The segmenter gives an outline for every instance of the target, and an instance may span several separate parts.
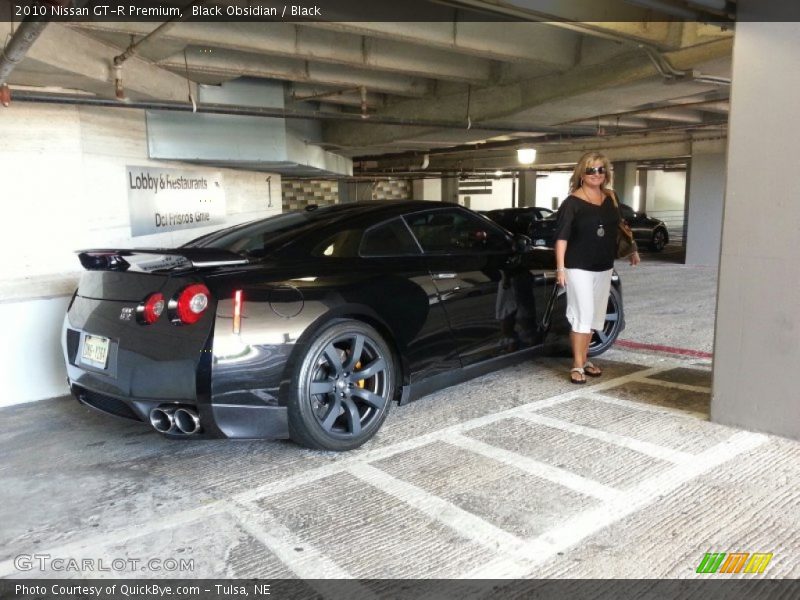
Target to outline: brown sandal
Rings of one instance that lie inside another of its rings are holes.
[[[591,362],[587,361],[583,368],[586,375],[593,377],[599,377],[604,373],[600,368],[596,366]]]
[[[584,369],[579,367],[570,369],[570,379],[573,384],[585,384],[586,382],[584,373]],[[574,375],[576,372],[580,378],[576,378]]]

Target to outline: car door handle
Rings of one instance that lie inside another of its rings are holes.
[[[435,273],[431,276],[434,280],[438,280],[455,279],[457,276],[457,274],[453,272],[443,272],[441,273]]]

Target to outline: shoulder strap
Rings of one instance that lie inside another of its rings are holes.
[[[614,190],[609,189],[610,196],[617,210],[619,210],[619,205],[618,200],[614,191]]]

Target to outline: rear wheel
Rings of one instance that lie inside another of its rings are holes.
[[[618,291],[612,285],[607,306],[605,322],[601,331],[594,331],[588,351],[588,356],[596,356],[603,353],[611,347],[619,335],[622,322],[622,316],[621,299]]]
[[[290,434],[294,441],[310,448],[339,451],[348,450],[361,446],[375,434],[387,416],[395,389],[395,367],[392,353],[388,345],[374,328],[362,322],[353,320],[334,321],[318,333],[314,340],[301,349],[302,355],[295,369],[287,408]]]

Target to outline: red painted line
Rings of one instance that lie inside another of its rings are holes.
[[[633,349],[647,350],[693,357],[698,358],[713,358],[713,354],[708,352],[661,345],[643,343],[619,339],[614,344],[623,347]]]

